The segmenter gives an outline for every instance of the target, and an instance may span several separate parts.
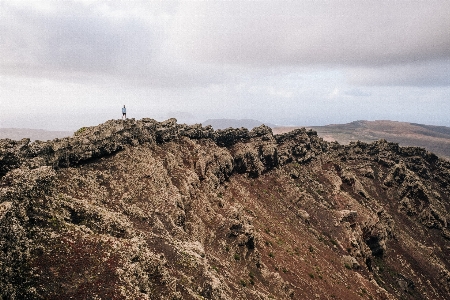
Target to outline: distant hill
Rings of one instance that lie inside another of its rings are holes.
[[[14,140],[20,140],[24,138],[30,138],[31,141],[39,140],[43,141],[52,140],[56,138],[60,138],[67,137],[73,135],[73,132],[69,131],[50,131],[39,129],[15,128],[0,128],[0,139],[6,139],[6,138]]]
[[[368,121],[361,120],[345,124],[335,124],[323,126],[319,126],[307,127],[316,131],[325,141],[336,141],[342,144],[348,144],[353,141],[373,142],[382,139],[397,143],[402,146],[413,146],[422,147],[440,156],[450,159],[450,128],[443,126],[436,126],[413,123],[390,121],[386,120]],[[275,134],[290,131],[297,127],[275,127],[273,130]]]
[[[264,124],[270,127],[275,127],[276,125],[268,123],[264,123],[260,121],[252,119],[209,119],[202,123],[205,126],[211,125],[215,130],[220,129],[224,129],[232,127],[233,128],[239,128],[243,127],[248,129],[252,129],[261,125]]]

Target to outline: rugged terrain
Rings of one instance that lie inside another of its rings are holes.
[[[6,299],[450,299],[450,234],[449,229],[450,163],[421,148],[403,147],[381,140],[369,144],[360,142],[343,145],[322,140],[313,130],[300,129],[274,136],[270,127],[260,126],[250,131],[245,129],[214,130],[210,127],[180,125],[173,119],[160,123],[150,119],[109,121],[98,126],[80,129],[72,137],[43,142],[0,140],[0,296]]]
[[[356,121],[346,124],[337,124],[322,126],[317,126],[309,127],[318,133],[324,140],[331,141],[336,141],[342,144],[347,144],[351,142],[361,141],[369,143],[381,139],[397,143],[402,146],[415,146],[422,147],[442,157],[450,160],[450,128],[443,126],[436,126],[413,123],[384,120],[376,121]],[[281,133],[290,131],[294,129],[293,127],[277,127],[272,129],[276,133]]]
[[[226,129],[231,127],[232,128],[239,128],[243,127],[249,129],[265,124],[267,126],[274,128],[276,125],[268,123],[264,123],[258,120],[250,119],[209,119],[201,123],[205,126],[211,125],[214,129]]]

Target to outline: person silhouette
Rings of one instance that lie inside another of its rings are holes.
[[[126,119],[126,109],[125,104],[122,109],[122,119]]]

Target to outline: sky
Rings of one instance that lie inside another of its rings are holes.
[[[161,121],[175,116],[179,123],[201,123],[208,119],[253,119],[272,124],[307,126],[346,123],[357,120],[392,120],[444,126],[450,126],[450,0],[396,1],[337,0],[273,1],[178,1],[12,0],[0,0],[0,128],[34,128],[52,130],[72,130],[121,118],[121,107],[126,104],[128,117],[138,119],[148,117]]]

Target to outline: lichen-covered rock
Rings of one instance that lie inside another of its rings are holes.
[[[245,144],[240,144],[235,147],[234,162],[234,167],[237,172],[242,173],[247,173],[254,177],[261,175],[264,170],[264,165],[261,161],[258,153],[256,149]]]
[[[345,255],[342,260],[343,260],[344,266],[349,269],[359,269],[360,267],[359,263],[358,262],[355,258],[351,256]]]
[[[324,141],[313,131],[302,129],[274,136],[270,128],[263,125],[252,130],[231,128],[215,131],[209,126],[178,124],[175,118],[160,122],[147,118],[140,120],[112,120],[98,126],[80,128],[72,137],[43,142],[0,140],[0,299],[7,299],[303,299],[449,299],[449,239],[450,163],[420,148],[403,148],[383,140],[369,144],[358,142],[345,146]]]

